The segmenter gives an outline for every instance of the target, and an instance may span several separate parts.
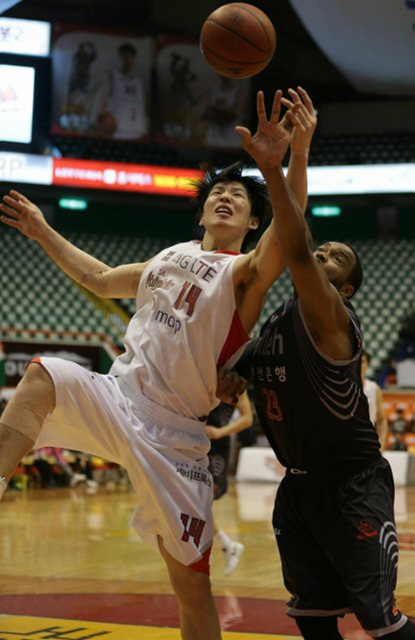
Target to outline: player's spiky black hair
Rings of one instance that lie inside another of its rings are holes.
[[[245,251],[248,245],[255,239],[260,236],[270,220],[271,209],[268,192],[265,182],[259,178],[251,175],[244,175],[243,172],[246,167],[242,162],[239,161],[218,172],[216,169],[209,167],[205,169],[203,178],[192,183],[196,194],[192,198],[200,218],[202,214],[205,202],[211,190],[219,183],[239,182],[244,185],[249,195],[251,203],[251,216],[259,218],[259,228],[248,232],[242,245],[242,251]]]

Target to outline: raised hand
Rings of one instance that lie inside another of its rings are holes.
[[[242,137],[244,150],[250,154],[260,169],[278,165],[281,164],[290,143],[294,127],[303,128],[303,121],[297,117],[297,113],[303,105],[303,103],[294,102],[285,114],[280,122],[280,116],[282,100],[282,91],[278,90],[275,94],[270,117],[268,120],[265,107],[263,91],[259,91],[257,95],[257,104],[258,126],[256,133],[253,136],[248,128],[240,126],[234,128]]]
[[[24,235],[35,240],[39,240],[47,224],[42,212],[38,207],[22,194],[12,189],[8,195],[3,196],[3,201],[0,205],[0,209],[5,215],[0,216],[1,222],[20,231]]]
[[[308,152],[311,142],[314,133],[317,125],[317,116],[311,99],[306,90],[299,86],[298,92],[290,88],[288,91],[292,99],[291,101],[285,98],[281,99],[282,104],[289,110],[286,115],[297,105],[296,116],[303,126],[299,127],[295,126],[293,131],[291,143],[291,152],[295,154],[300,153]],[[284,124],[284,117],[281,124]]]

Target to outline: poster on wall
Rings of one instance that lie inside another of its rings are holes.
[[[187,146],[232,149],[241,148],[241,138],[234,130],[235,125],[249,125],[251,112],[250,95],[251,87],[250,80],[230,79],[215,73],[205,61],[198,45],[195,41],[172,36],[158,38],[155,67],[156,75],[158,115],[157,138],[158,142],[172,144],[183,144]]]
[[[154,39],[116,32],[85,30],[81,28],[59,25],[55,26],[52,52],[52,133],[122,140],[148,140],[150,132],[151,90],[151,70],[153,61]]]

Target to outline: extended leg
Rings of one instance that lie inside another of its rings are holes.
[[[166,563],[173,588],[179,604],[182,640],[221,640],[221,632],[216,607],[212,593],[209,575],[197,571],[180,563],[166,551],[161,540],[159,540],[161,552]]]
[[[305,640],[343,640],[338,630],[338,620],[337,616],[324,617],[296,616],[295,621],[300,630],[302,635]]]

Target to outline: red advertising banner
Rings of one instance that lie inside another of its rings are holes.
[[[195,169],[173,168],[101,161],[82,160],[66,158],[54,158],[53,177],[53,184],[96,189],[105,189],[121,191],[131,191],[166,194],[181,196],[190,196],[193,190],[192,181],[199,179],[203,175],[201,171]]]

